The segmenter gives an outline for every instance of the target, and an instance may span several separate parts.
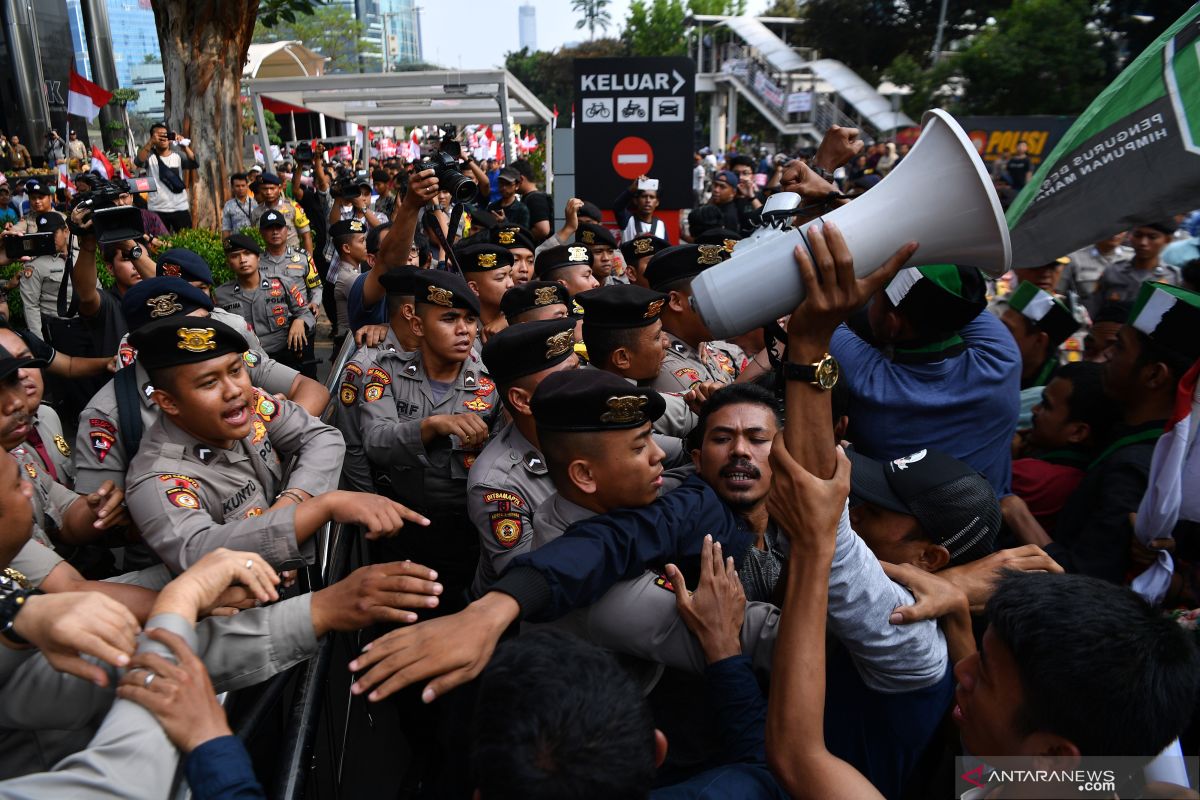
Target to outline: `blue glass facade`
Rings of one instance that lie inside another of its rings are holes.
[[[148,56],[155,60],[161,60],[161,56],[153,11],[150,0],[107,0],[108,19],[113,48],[113,59],[121,88],[134,88],[134,67],[145,64]],[[84,34],[82,13],[79,0],[67,0],[68,18],[77,71],[89,80],[93,80]]]

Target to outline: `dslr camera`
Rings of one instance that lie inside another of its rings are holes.
[[[441,152],[453,157],[456,160],[460,158],[462,154],[461,145],[457,140],[457,125],[450,123],[446,123],[442,125],[444,133],[440,141],[439,148]]]
[[[457,158],[442,150],[426,157],[414,165],[414,171],[418,173],[426,170],[433,169],[439,182],[439,188],[450,193],[454,201],[458,203],[464,203],[471,200],[477,195],[478,189],[473,180],[463,175],[458,168]]]

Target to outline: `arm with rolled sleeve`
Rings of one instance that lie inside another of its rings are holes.
[[[271,444],[282,458],[296,456],[296,461],[288,477],[287,488],[301,489],[313,497],[336,488],[338,479],[336,466],[341,463],[345,453],[345,443],[341,432],[307,413],[303,408],[289,400],[272,399],[278,410],[266,424]]]

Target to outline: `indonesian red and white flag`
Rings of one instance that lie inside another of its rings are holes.
[[[1163,435],[1158,439],[1152,458],[1148,488],[1138,509],[1135,524],[1135,533],[1143,545],[1158,539],[1172,538],[1172,532],[1179,520],[1200,521],[1200,447],[1197,442],[1200,425],[1200,361],[1196,362],[1179,382],[1174,413]],[[1160,603],[1169,587],[1173,571],[1173,560],[1168,552],[1160,550],[1157,561],[1134,579],[1132,589],[1152,604]]]
[[[94,120],[102,108],[111,100],[113,93],[89,81],[72,70],[70,76],[67,109],[68,114],[84,117],[90,122]]]
[[[71,196],[75,194],[76,190],[68,170],[68,166],[65,162],[58,164],[58,177],[57,184],[58,188],[65,188]]]
[[[92,149],[91,166],[91,171],[101,173],[107,179],[112,179],[114,176],[113,166],[97,146],[93,145]]]

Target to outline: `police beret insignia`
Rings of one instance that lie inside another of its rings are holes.
[[[587,244],[595,244],[595,235],[593,231],[588,230],[580,231],[579,240]]]
[[[539,306],[549,305],[559,302],[558,295],[558,290],[554,287],[540,287],[535,290],[534,305]]]
[[[347,382],[343,382],[340,387],[339,396],[340,400],[344,406],[352,406],[357,397],[357,388],[351,383]]]
[[[482,398],[477,396],[473,399],[463,403],[464,407],[475,412],[483,412],[488,410],[493,406]]]
[[[713,245],[703,244],[698,246],[698,254],[697,263],[707,266],[715,265],[721,263],[722,259],[721,255],[726,249],[720,245]]]
[[[243,361],[248,367],[253,368],[257,366],[260,360],[259,356],[252,351],[248,350],[243,355]]]
[[[453,307],[453,295],[451,291],[437,286],[429,286],[427,298],[428,302],[446,307]]]
[[[723,242],[723,247],[726,252],[732,254],[736,245],[739,240],[733,239],[724,239]]]
[[[365,387],[363,396],[366,402],[373,402],[378,400],[382,397],[384,388],[382,384],[374,382],[371,382]]]
[[[616,396],[608,398],[606,404],[609,410],[600,416],[600,421],[605,423],[622,424],[629,424],[644,418],[643,408],[648,403],[648,398],[644,396],[634,395]]]
[[[665,299],[659,299],[649,303],[643,317],[649,319],[659,315],[665,302]]]
[[[174,506],[190,510],[194,510],[200,508],[200,502],[197,495],[190,489],[177,487],[167,489],[166,494],[168,501]]]
[[[214,338],[216,334],[215,330],[211,328],[180,328],[176,331],[180,341],[176,345],[179,349],[194,353],[200,353],[215,349],[216,345]]]
[[[574,333],[573,329],[568,329],[547,338],[546,343],[547,348],[545,357],[547,360],[561,355],[572,349],[574,342]]]
[[[152,308],[150,315],[151,319],[156,319],[180,312],[184,309],[181,304],[177,302],[179,296],[175,293],[168,293],[148,299],[146,305]]]
[[[53,438],[56,447],[63,456],[66,457],[70,456],[71,452],[71,448],[65,439],[61,434],[56,434]]]
[[[512,512],[495,512],[491,514],[492,531],[497,543],[506,548],[512,548],[519,540],[522,530],[522,523],[519,515]]]
[[[516,232],[511,229],[500,230],[496,237],[499,244],[504,245],[510,245],[514,243],[516,239]]]
[[[496,266],[497,258],[495,253],[486,252],[478,254],[477,262],[478,266],[484,268],[492,268]]]
[[[362,222],[358,220],[350,220],[349,228],[352,233],[360,233],[364,232],[364,227]]]
[[[640,255],[648,254],[653,252],[653,241],[649,238],[638,238],[633,241],[633,249],[635,254]]]
[[[567,247],[569,261],[573,263],[588,262],[588,252],[586,247],[578,246]]]

